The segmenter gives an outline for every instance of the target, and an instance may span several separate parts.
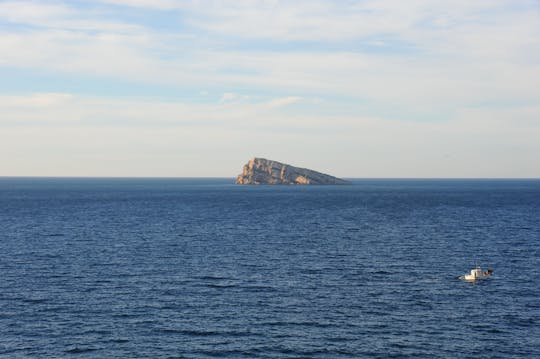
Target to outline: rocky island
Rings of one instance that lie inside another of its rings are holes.
[[[271,185],[337,185],[350,184],[350,182],[333,176],[308,169],[300,168],[286,164],[262,158],[252,158],[243,168],[243,172],[236,178],[236,184]]]

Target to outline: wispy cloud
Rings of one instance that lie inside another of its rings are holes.
[[[77,12],[66,6],[60,3],[52,4],[43,3],[21,0],[23,1],[5,1],[0,3],[0,17],[5,19],[10,22],[14,23],[33,24],[43,24],[55,19],[63,19],[75,14]]]
[[[225,92],[221,97],[219,101],[221,103],[240,103],[245,102],[249,100],[249,96],[236,93],[232,92]]]
[[[4,108],[24,108],[47,107],[55,106],[64,104],[68,102],[73,99],[73,95],[65,93],[38,93],[28,96],[0,96],[0,105]]]
[[[59,2],[53,3],[44,3],[33,1],[22,0],[14,1],[0,2],[0,20],[3,19],[11,24],[26,25],[33,27],[34,29],[41,28],[55,30],[78,31],[86,31],[96,33],[116,32],[117,34],[139,32],[143,29],[140,25],[119,21],[108,21],[101,19],[98,12],[86,12],[80,9]]]
[[[298,102],[302,99],[301,98],[297,96],[287,96],[289,97],[277,98],[272,100],[267,103],[268,108],[277,108],[287,106]]]
[[[182,2],[175,0],[101,0],[101,2],[114,5],[118,5],[136,7],[156,9],[163,10],[169,10],[178,8],[182,6]]]

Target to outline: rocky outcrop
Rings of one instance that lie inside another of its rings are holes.
[[[275,185],[335,185],[350,184],[349,182],[335,177],[308,169],[300,168],[274,161],[261,158],[252,158],[243,168],[243,172],[236,179],[236,184]]]

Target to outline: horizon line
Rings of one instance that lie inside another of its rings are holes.
[[[62,175],[58,176],[54,175],[5,175],[0,175],[0,179],[83,179],[232,179],[234,180],[237,176],[228,177],[230,176],[78,176]],[[540,180],[540,177],[356,177],[344,176],[337,178],[352,180]]]

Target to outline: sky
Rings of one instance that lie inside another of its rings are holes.
[[[0,176],[235,177],[252,156],[267,158],[344,177],[453,178],[540,178],[540,0],[410,0],[406,1],[246,0],[149,0],[0,1]]]

